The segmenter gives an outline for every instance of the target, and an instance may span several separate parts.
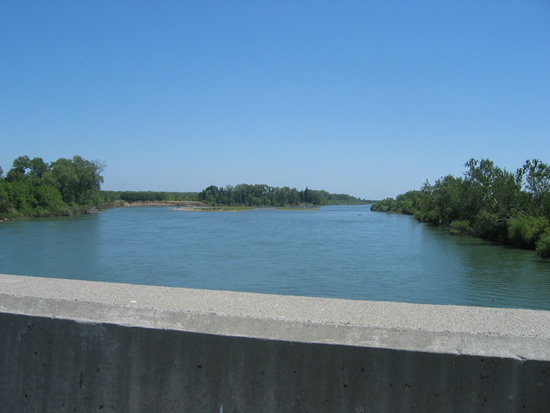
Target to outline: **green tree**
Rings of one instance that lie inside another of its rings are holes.
[[[508,242],[517,247],[531,249],[535,249],[537,241],[549,226],[548,220],[544,217],[526,216],[522,214],[507,221],[508,233]]]
[[[486,159],[479,160],[472,159],[465,164],[470,168],[465,174],[467,183],[469,184],[469,192],[473,205],[474,210],[484,209],[487,211],[495,213],[502,218],[510,218],[518,207],[520,189],[514,174],[495,166],[493,162]]]
[[[12,167],[5,178],[0,180],[0,216],[43,216],[71,214],[78,211],[80,207],[99,203],[99,190],[104,178],[100,175],[105,165],[97,161],[88,161],[76,155],[70,160],[61,158],[50,165],[41,158],[35,158],[31,159],[27,156],[20,156],[14,160]]]
[[[20,156],[14,160],[12,165],[12,169],[17,171],[23,174],[25,174],[26,170],[30,167],[30,159],[29,157],[25,155],[26,156]]]
[[[61,195],[64,202],[68,204],[76,203],[77,199],[76,198],[78,183],[78,176],[71,160],[63,158],[61,158],[52,163],[52,170],[48,177],[52,184],[57,188]]]
[[[34,157],[36,158],[34,158],[28,162],[28,167],[31,171],[29,173],[32,178],[36,178],[41,179],[50,169],[49,165],[48,164],[44,162],[42,158]]]
[[[217,197],[219,191],[217,187],[213,185],[211,185],[199,193],[199,199],[200,201],[205,203],[214,205],[216,203]]]
[[[450,175],[437,180],[433,186],[427,180],[419,192],[397,196],[397,200],[390,198],[372,205],[371,209],[378,211],[407,212],[413,211],[415,217],[421,221],[450,226],[451,232],[458,234],[471,234],[523,248],[537,249],[539,255],[544,256],[548,243],[547,235],[550,231],[550,167],[538,160],[528,161],[514,174],[497,166],[488,159],[470,159],[465,165],[468,169],[462,178],[456,178]]]
[[[84,205],[97,202],[97,195],[104,178],[99,174],[103,171],[104,165],[97,161],[87,161],[79,156],[75,156],[71,159],[61,158],[51,164],[51,170],[48,174],[48,179],[59,191],[64,202],[68,204],[75,204]]]
[[[524,189],[527,199],[530,201],[529,212],[538,215],[546,215],[550,220],[550,167],[546,164],[536,159],[526,161],[522,168],[518,169],[516,175],[516,179],[519,185]]]
[[[26,175],[26,171],[29,167],[30,160],[28,156],[20,156],[13,161],[12,168],[7,172],[6,178],[9,182],[13,182],[20,181],[27,179]]]
[[[550,230],[547,230],[540,238],[536,243],[536,250],[537,254],[543,258],[547,258],[546,259],[550,258]]]
[[[12,207],[8,194],[7,190],[6,189],[9,184],[9,183],[2,180],[1,182],[0,180],[0,216],[6,214]]]

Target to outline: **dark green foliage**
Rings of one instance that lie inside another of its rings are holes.
[[[536,243],[537,241],[549,226],[548,220],[544,217],[538,217],[519,215],[518,216],[507,221],[508,235],[508,242],[513,245],[522,248],[535,249]]]
[[[550,258],[550,230],[547,230],[540,238],[536,243],[536,248],[537,254],[543,258]]]
[[[468,168],[463,177],[445,176],[431,184],[427,181],[419,191],[410,191],[403,195],[378,202],[372,205],[372,210],[410,214],[420,221],[450,226],[451,233],[473,235],[522,248],[536,249],[540,256],[550,255],[550,236],[544,235],[550,233],[550,167],[539,160],[528,160],[515,174],[495,166],[492,161],[485,159],[479,160],[471,159],[464,165]]]
[[[0,217],[22,217],[68,215],[73,215],[91,205],[97,205],[99,200],[98,194],[103,178],[100,174],[104,165],[96,161],[92,162],[75,155],[71,160],[62,158],[50,164],[46,163],[40,158],[31,159],[27,156],[20,156],[14,160],[12,167],[3,179],[0,174]]]
[[[40,179],[50,170],[50,166],[46,163],[44,162],[42,158],[34,158],[27,163],[28,167],[30,170],[29,174],[31,178],[36,178]]]
[[[361,204],[367,203],[366,202],[346,194],[332,194],[323,190],[312,190],[306,187],[302,192],[294,188],[285,187],[279,188],[261,184],[252,185],[246,184],[240,184],[235,186],[230,185],[223,187],[209,186],[198,194],[198,200],[205,203],[213,205],[232,205],[255,206],[284,206],[311,205]]]
[[[420,191],[410,191],[406,193],[399,195],[396,199],[390,198],[380,201],[374,202],[371,207],[372,211],[386,212],[399,213],[412,215],[419,209],[419,205],[421,193]]]
[[[46,177],[47,181],[56,187],[59,191],[65,203],[82,205],[93,204],[97,202],[97,195],[104,178],[99,174],[102,172],[103,166],[98,162],[93,162],[85,160],[78,156],[74,156],[73,159],[67,159],[61,158],[51,164],[51,170]]]
[[[503,233],[503,231],[507,233],[506,223],[500,220],[496,214],[488,212],[485,210],[481,210],[476,216],[474,220],[473,229],[472,235],[476,235],[480,237],[495,241],[499,241]]]
[[[66,209],[66,205],[63,201],[62,197],[59,191],[54,187],[50,185],[36,185],[34,189],[34,194],[37,204],[36,208],[41,216],[47,216],[58,215],[60,211],[64,211]]]
[[[209,186],[199,193],[193,192],[164,192],[142,191],[101,191],[99,195],[101,203],[114,203],[120,200],[127,202],[142,202],[181,201],[199,201],[213,205],[242,206],[295,206],[300,204],[317,205],[358,204],[365,204],[369,201],[364,201],[346,194],[331,194],[326,191],[311,190],[307,188],[303,191],[287,187],[272,187],[265,185],[258,185],[240,184],[235,186],[229,185],[223,187]]]
[[[151,201],[155,202],[166,201],[198,201],[198,193],[194,192],[165,192],[143,191],[101,191],[99,195],[101,203],[113,203],[120,200],[127,202],[136,202]]]
[[[457,235],[469,234],[473,231],[468,220],[456,220],[451,222],[450,227],[450,232]]]

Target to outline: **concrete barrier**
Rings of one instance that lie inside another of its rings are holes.
[[[213,412],[392,412],[416,411],[473,412],[550,411],[550,313],[538,311],[342,300],[144,286],[0,275],[0,406],[2,411],[78,411],[133,412],[146,411]]]

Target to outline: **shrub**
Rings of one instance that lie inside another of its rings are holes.
[[[509,220],[507,224],[508,228],[508,240],[512,245],[523,248],[535,249],[537,240],[538,240],[548,227],[548,221],[543,217],[535,217],[521,215],[513,219]]]
[[[450,227],[451,227],[450,231],[452,234],[459,235],[465,235],[470,234],[472,233],[472,229],[468,220],[456,220],[451,222]]]
[[[540,238],[536,243],[536,251],[539,256],[543,258],[550,258],[550,230],[547,230]]]
[[[496,214],[481,210],[476,217],[474,225],[473,232],[480,237],[495,241],[504,242],[507,240],[507,224],[502,220],[500,220]]]

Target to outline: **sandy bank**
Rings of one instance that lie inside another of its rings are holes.
[[[135,202],[125,202],[123,207],[159,207],[163,206],[180,207],[184,207],[192,209],[196,208],[207,207],[207,205],[201,202],[195,201],[137,201]]]

